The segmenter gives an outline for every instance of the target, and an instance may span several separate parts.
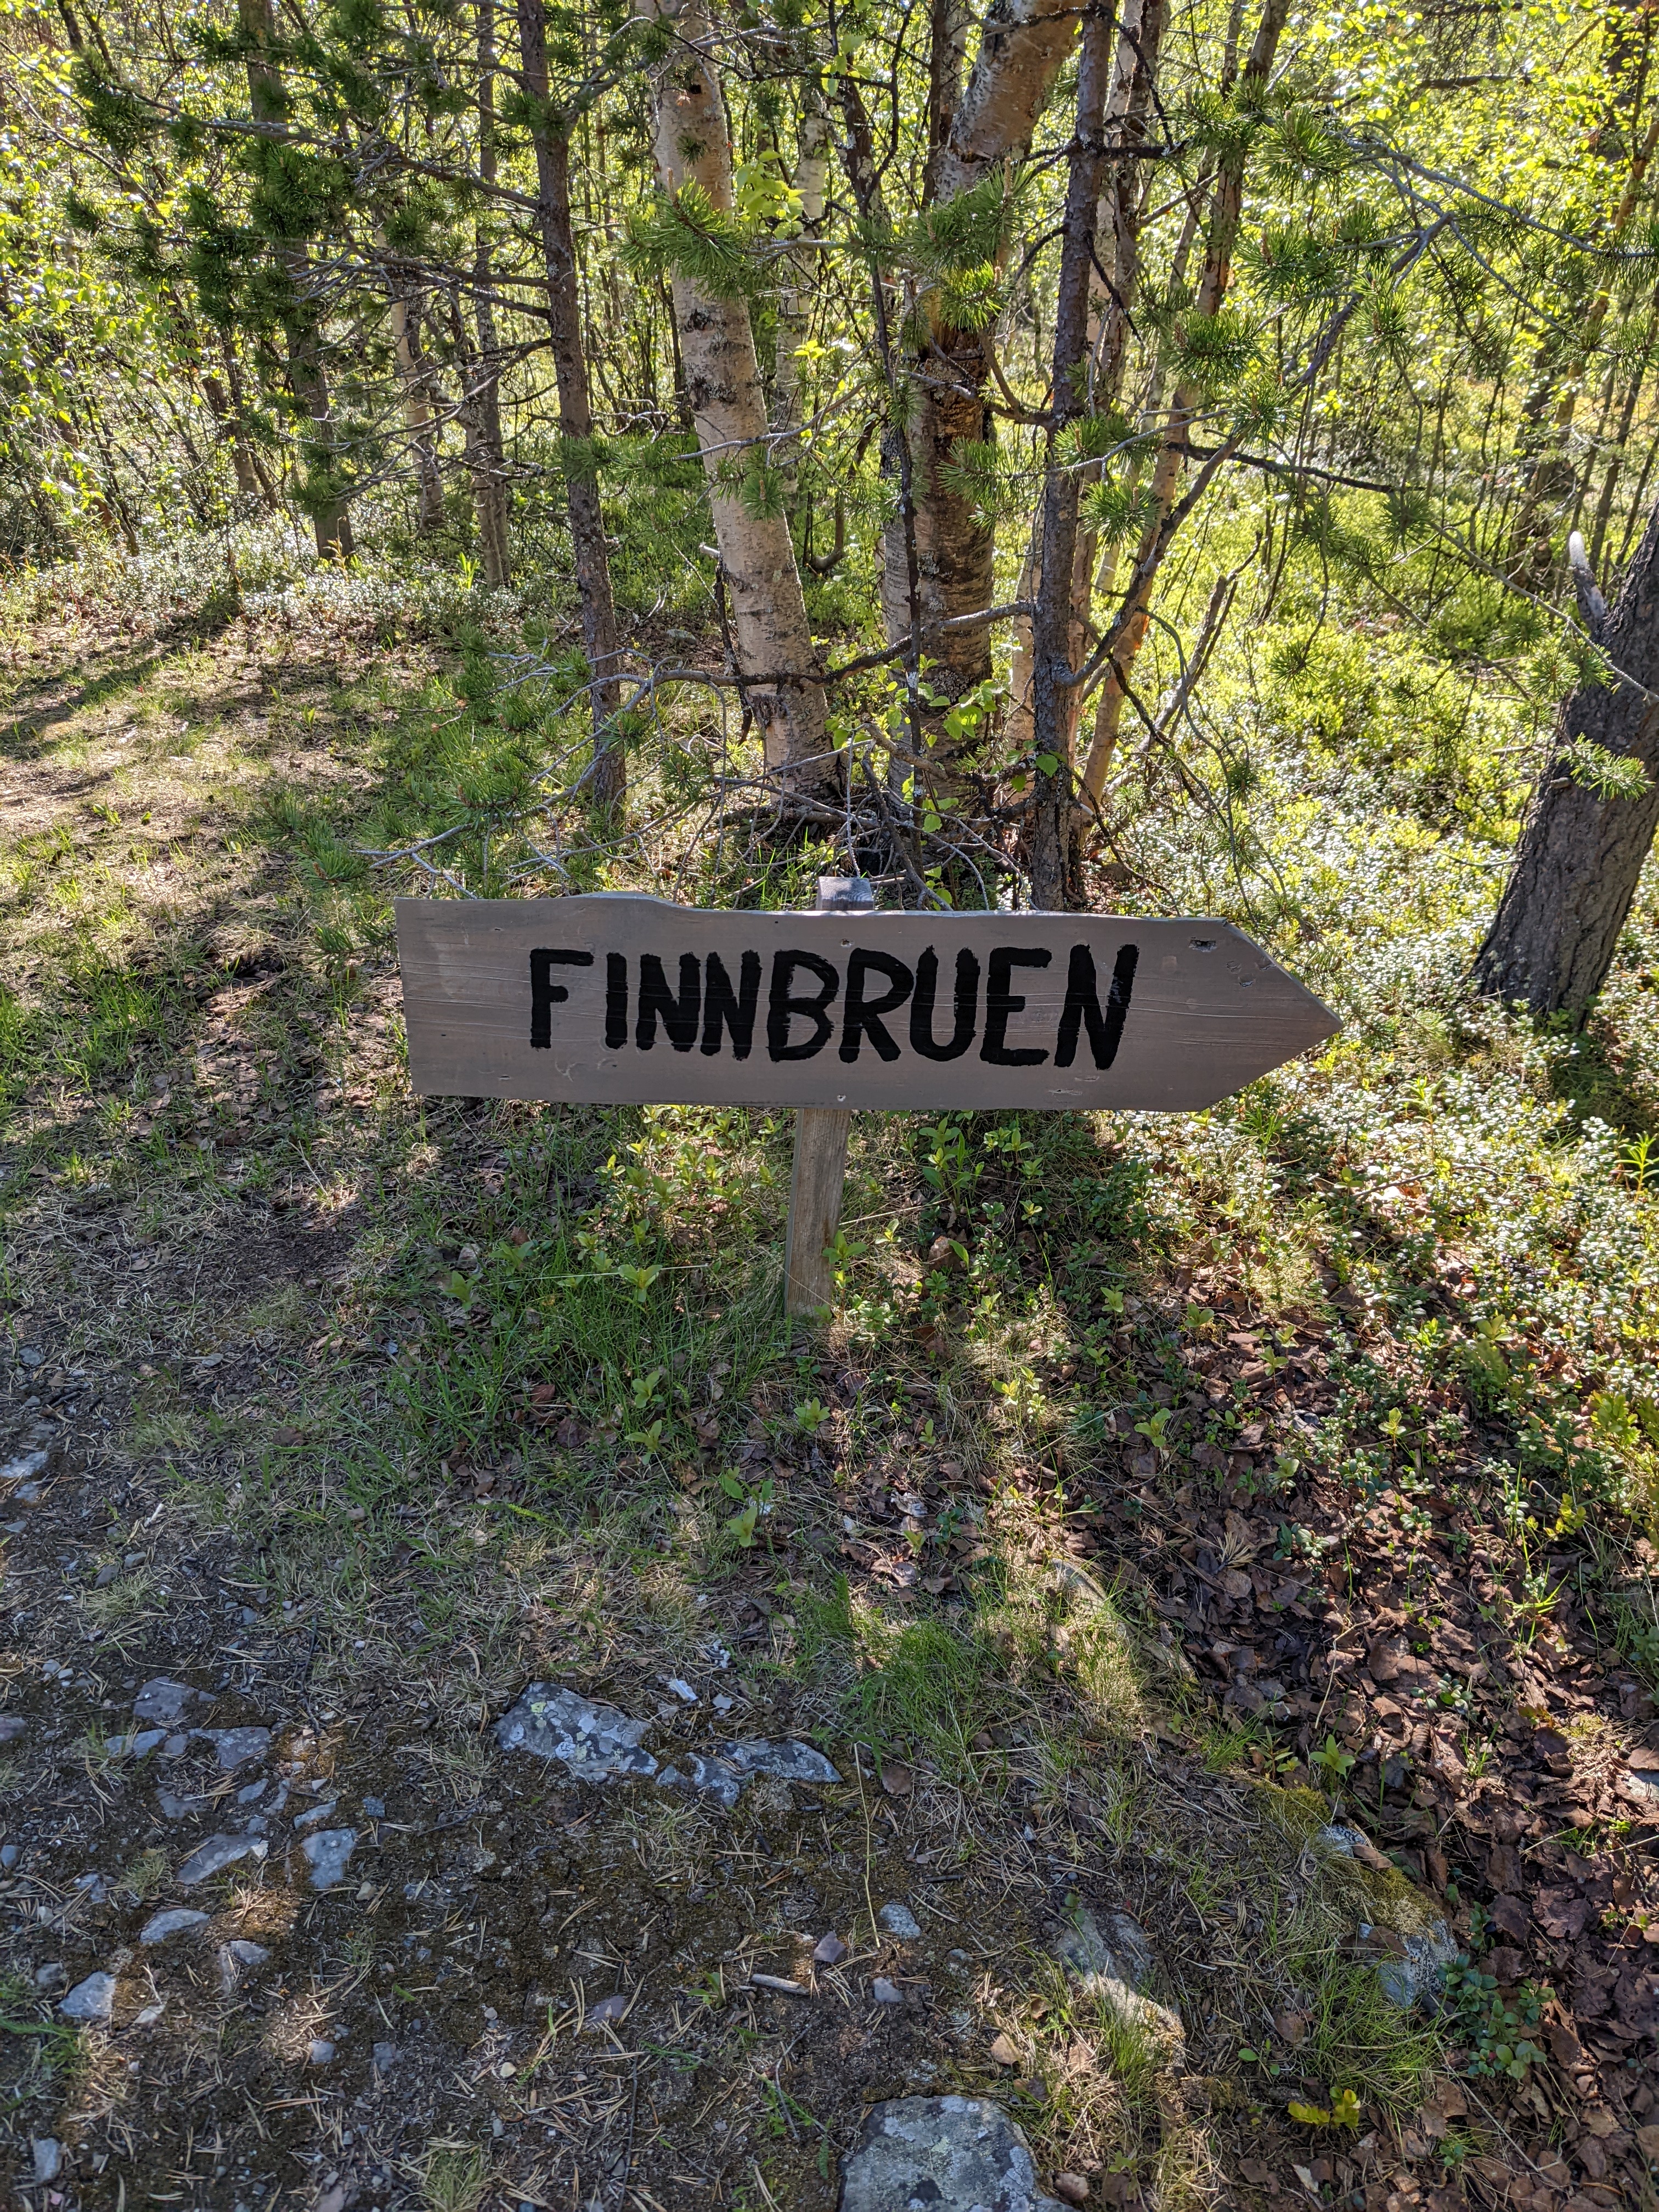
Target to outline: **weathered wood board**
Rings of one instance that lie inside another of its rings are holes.
[[[1058,914],[736,912],[691,909],[631,893],[539,901],[399,901],[396,910],[411,1077],[417,1093],[602,1103],[678,1102],[878,1109],[970,1108],[1200,1109],[1331,1036],[1340,1024],[1304,986],[1227,922]]]

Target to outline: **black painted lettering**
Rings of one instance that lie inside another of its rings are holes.
[[[1015,966],[1039,969],[1048,967],[1052,956],[1048,949],[997,947],[989,955],[987,985],[985,1030],[980,1056],[987,1063],[1009,1066],[1036,1066],[1048,1060],[1047,1049],[1008,1048],[1006,1032],[1010,1018],[1025,1009],[1025,997],[1010,993],[1011,972]]]
[[[1138,962],[1138,946],[1130,943],[1119,948],[1103,1012],[1099,1005],[1097,969],[1088,945],[1074,945],[1070,954],[1066,990],[1053,1061],[1057,1067],[1071,1066],[1075,1060],[1081,1030],[1085,1024],[1096,1068],[1107,1069],[1113,1065],[1121,1040]]]
[[[593,956],[590,952],[536,948],[530,952],[530,971],[532,1000],[530,1042],[532,1048],[551,1048],[551,1008],[568,999],[568,988],[551,981],[551,970],[556,964],[585,967],[592,965]]]
[[[612,952],[606,956],[607,984],[605,1005],[605,1042],[608,1049],[619,1049],[627,1043],[629,994],[627,961],[624,955]]]
[[[909,1030],[911,1048],[924,1058],[940,1062],[951,1060],[967,1053],[975,1032],[980,966],[976,956],[964,946],[957,955],[954,991],[954,1030],[949,1043],[941,1046],[933,1040],[933,1022],[938,991],[939,959],[931,945],[918,960],[910,1012]]]
[[[840,978],[833,964],[806,951],[781,951],[775,955],[769,996],[768,1054],[773,1062],[808,1060],[820,1051],[831,1035],[834,1025],[826,1011],[838,994]],[[822,988],[817,996],[797,996],[792,991],[796,970],[804,969],[817,978]],[[815,1024],[813,1036],[803,1043],[793,1044],[788,1041],[793,1016],[799,1014]]]
[[[863,1036],[867,1036],[880,1060],[889,1063],[899,1058],[900,1048],[880,1018],[904,1004],[915,987],[911,969],[891,954],[860,948],[852,951],[848,964],[843,1027],[838,1054],[844,1063],[857,1060]],[[871,972],[883,975],[890,988],[873,999],[865,997],[865,980]]]
[[[708,954],[703,998],[703,1031],[701,1048],[703,1055],[714,1056],[720,1051],[722,1024],[730,1031],[734,1060],[745,1060],[751,1051],[761,975],[761,960],[758,952],[744,950],[740,959],[738,988],[734,994],[727,970],[719,952]]]
[[[645,953],[640,957],[640,982],[635,1040],[638,1049],[647,1052],[654,1048],[658,1018],[675,1051],[690,1052],[697,1042],[701,1000],[701,962],[696,955],[688,952],[679,956],[679,992],[677,999],[669,990],[660,956]]]

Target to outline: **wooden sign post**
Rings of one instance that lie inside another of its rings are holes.
[[[808,1310],[827,1301],[850,1113],[855,1109],[1121,1109],[1185,1112],[1202,1109],[1334,1034],[1340,1025],[1324,1005],[1226,921],[1047,913],[878,913],[858,878],[821,878],[818,908],[810,913],[692,910],[631,892],[537,901],[399,901],[396,910],[412,1085],[417,1093],[579,1102],[788,1105],[799,1109],[787,1273],[789,1310]]]

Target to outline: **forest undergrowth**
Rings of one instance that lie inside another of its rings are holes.
[[[1346,1025],[1331,1047],[1200,1115],[896,1115],[855,1121],[833,1315],[787,1325],[778,1293],[790,1117],[699,1108],[563,1109],[410,1096],[389,902],[422,880],[404,854],[436,835],[458,889],[526,884],[538,776],[558,737],[556,633],[527,603],[382,556],[316,567],[270,529],[171,545],[20,577],[0,602],[8,671],[0,770],[6,1457],[5,2074],[11,2178],[106,2203],[829,2206],[865,2105],[925,2087],[995,2096],[1021,2120],[1041,2170],[1112,2204],[1628,2205],[1654,2201],[1659,1831],[1659,885],[1651,869],[1590,1025],[1535,1030],[1470,990],[1540,733],[1359,598],[1316,619],[1295,596],[1220,647],[1206,696],[1250,829],[1166,810],[1120,849],[1125,905],[1234,918],[1325,997]],[[191,1893],[220,1948],[187,1963],[134,1933],[173,1893],[180,1820],[226,1824],[245,1777],[131,1751],[134,1690],[174,1674],[245,1726],[358,1838],[350,1882],[311,1897],[272,1849]],[[836,1785],[756,1784],[732,1813],[639,1785],[556,1786],[489,1732],[528,1682],[551,1679],[653,1722],[659,1744],[784,1733],[829,1754]],[[683,700],[629,787],[649,836],[568,865],[574,887],[653,887],[692,903],[805,904],[836,843],[705,842],[690,805],[720,734]],[[1081,1909],[1139,1921],[1182,2046],[1066,1978],[1053,1943]],[[111,1972],[113,2016],[67,2027],[58,1991]],[[1450,1972],[1421,2005],[1394,2001],[1432,1952]]]

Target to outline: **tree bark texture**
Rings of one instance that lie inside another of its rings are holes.
[[[1483,993],[1525,1005],[1536,1018],[1566,1011],[1582,1023],[1607,978],[1659,820],[1659,708],[1647,694],[1659,693],[1659,507],[1655,507],[1600,640],[1613,665],[1636,684],[1583,684],[1562,704],[1548,762],[1533,795],[1497,914],[1475,961],[1474,975]],[[1637,799],[1601,798],[1571,775],[1568,750],[1580,738],[1639,762],[1649,774],[1649,788]]]
[[[907,364],[910,404],[906,424],[889,428],[883,455],[890,476],[898,478],[897,440],[908,440],[913,489],[915,555],[920,617],[932,686],[950,699],[960,697],[993,672],[989,626],[941,631],[936,627],[992,605],[995,535],[969,498],[943,480],[960,441],[989,442],[994,423],[983,392],[989,376],[989,332],[935,325],[930,347]],[[938,202],[953,199],[1022,152],[1076,33],[1078,16],[1073,0],[994,0],[982,29],[978,52],[933,172]],[[897,643],[910,634],[910,552],[903,515],[897,515],[884,533],[882,600],[888,641]]]
[[[445,520],[442,483],[427,383],[416,341],[415,322],[407,295],[395,276],[391,280],[390,314],[395,356],[403,391],[404,420],[416,477],[416,526],[422,535],[441,530]]]
[[[548,287],[550,341],[559,398],[562,468],[592,700],[594,798],[602,811],[618,807],[625,793],[626,762],[617,717],[620,705],[620,653],[598,474],[592,452],[592,419],[570,203],[568,138],[548,112],[549,81],[544,0],[516,0],[525,91],[542,111],[531,133],[537,166],[538,213]]]
[[[761,732],[767,768],[794,794],[834,788],[838,769],[827,730],[825,699],[787,514],[751,511],[732,477],[763,463],[769,432],[764,389],[745,301],[720,296],[677,270],[671,287],[684,373],[708,486],[715,536],[730,602],[738,676],[754,678],[744,696]],[[733,166],[720,76],[706,51],[711,33],[700,0],[690,0],[674,18],[678,42],[656,74],[655,146],[659,182],[670,197],[695,183],[720,213],[733,209]]]
[[[468,441],[479,547],[486,579],[492,590],[506,590],[511,585],[510,498],[499,400],[500,349],[491,298],[495,274],[485,222],[481,217],[475,233],[474,293],[478,350],[471,365],[466,393]],[[480,179],[487,192],[495,185],[497,173],[495,103],[495,51],[493,0],[481,0],[477,13],[479,143]]]
[[[1103,131],[1114,46],[1110,0],[1103,0],[1084,17],[1076,127],[1067,183],[1054,343],[1048,449],[1042,517],[1041,575],[1032,620],[1034,738],[1039,765],[1034,773],[1030,864],[1032,904],[1055,911],[1079,902],[1068,865],[1073,806],[1071,736],[1074,720],[1074,665],[1080,660],[1081,630],[1075,618],[1073,581],[1080,484],[1077,470],[1055,466],[1057,442],[1069,422],[1089,410],[1085,390],[1096,235],[1104,161]]]

